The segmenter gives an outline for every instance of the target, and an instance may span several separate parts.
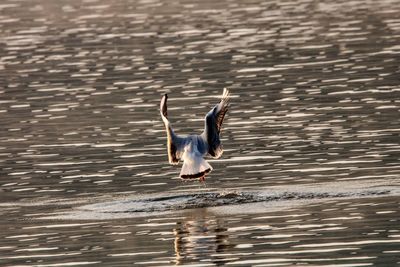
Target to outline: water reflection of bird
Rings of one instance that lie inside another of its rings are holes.
[[[212,171],[212,166],[203,158],[206,156],[210,156],[214,158],[219,158],[222,154],[223,151],[220,139],[220,135],[223,119],[228,109],[229,99],[229,92],[225,87],[223,93],[220,103],[211,109],[205,116],[205,127],[203,133],[199,135],[190,135],[183,137],[176,135],[167,117],[167,94],[165,94],[161,100],[160,107],[160,113],[166,128],[168,143],[168,156],[170,164],[178,164],[180,159],[183,160],[183,165],[179,176],[184,179],[200,178],[200,181],[204,181],[206,174]]]
[[[234,245],[229,242],[229,238],[228,229],[222,225],[223,223],[217,219],[198,218],[198,214],[196,218],[190,217],[186,217],[184,221],[178,222],[176,227],[173,231],[175,238],[174,242],[175,256],[175,263],[180,264],[209,259],[217,265],[223,265],[227,260],[222,256],[217,255],[221,253],[234,246]]]

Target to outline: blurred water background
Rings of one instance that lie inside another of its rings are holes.
[[[400,2],[396,0],[370,1],[333,1],[291,0],[286,1],[232,0],[215,1],[107,0],[5,0],[0,3],[0,220],[0,265],[5,266],[160,266],[177,264],[203,266],[227,265],[292,266],[394,266],[400,264],[400,140],[399,136],[400,124]],[[176,131],[183,134],[202,132],[204,115],[217,103],[223,87],[230,88],[233,96],[222,135],[225,151],[222,159],[210,161],[214,168],[205,185],[194,182],[183,182],[178,178],[179,167],[167,165],[166,138],[158,109],[160,98],[165,93],[169,94],[169,115]]]

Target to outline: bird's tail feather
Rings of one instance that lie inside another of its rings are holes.
[[[199,178],[204,176],[208,173],[212,171],[212,167],[205,159],[201,157],[198,157],[192,160],[187,160],[183,162],[183,165],[181,170],[180,177],[183,179],[190,179]]]

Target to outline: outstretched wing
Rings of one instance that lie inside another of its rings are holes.
[[[180,159],[184,149],[184,142],[185,142],[184,138],[180,137],[175,134],[169,121],[167,117],[167,101],[168,97],[166,93],[162,98],[160,104],[160,113],[167,132],[167,139],[168,155],[169,163],[174,165],[178,164],[179,160]]]
[[[220,134],[222,126],[223,121],[226,113],[228,111],[229,99],[230,94],[228,89],[224,88],[223,94],[220,103],[218,104],[212,109],[208,112],[205,118],[205,127],[203,135],[207,141],[208,145],[208,154],[215,158],[219,158],[223,152],[222,146],[220,140]]]

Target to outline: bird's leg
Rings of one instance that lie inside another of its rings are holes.
[[[199,182],[204,183],[205,181],[205,175],[199,178]]]

